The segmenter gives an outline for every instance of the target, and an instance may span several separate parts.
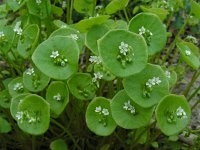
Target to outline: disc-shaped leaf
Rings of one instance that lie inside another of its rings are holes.
[[[148,53],[149,55],[153,55],[158,52],[162,50],[165,45],[167,41],[167,34],[166,29],[158,16],[154,14],[150,13],[140,13],[132,18],[129,24],[129,30],[133,32],[143,34],[138,30],[142,30],[145,29],[145,33],[143,32],[144,34],[148,34],[147,38],[145,38],[149,40],[148,41],[146,40],[148,47]],[[149,32],[151,33],[148,33]],[[153,35],[150,35],[151,34]]]
[[[110,16],[108,15],[100,15],[102,16],[92,17],[88,19],[85,19],[80,21],[76,24],[75,25],[76,29],[77,29],[81,32],[86,32],[91,28],[96,25],[98,25],[102,24],[107,21]]]
[[[169,93],[169,84],[167,80],[166,76],[164,72],[161,68],[161,67],[156,65],[148,64],[146,68],[141,71],[141,72],[134,75],[128,77],[123,80],[123,85],[125,89],[125,90],[132,100],[142,107],[151,107],[159,102],[163,97]]]
[[[7,133],[12,130],[10,123],[5,119],[4,118],[0,116],[0,133]]]
[[[50,80],[50,78],[49,77],[45,75],[35,67],[31,68],[28,68],[23,74],[23,83],[26,89],[27,89],[32,92],[38,92],[43,90],[48,84]]]
[[[156,118],[159,126],[162,132],[168,136],[177,134],[181,132],[188,124],[190,119],[191,113],[191,111],[188,103],[185,97],[182,95],[180,96],[171,94],[166,96],[161,100],[156,109]]]
[[[182,41],[178,41],[176,44],[178,48],[181,55],[181,59],[186,63],[193,68],[193,69],[198,70],[198,69],[200,65],[200,59],[199,48],[197,47],[192,43],[187,42],[180,40]]]
[[[18,95],[11,99],[10,111],[12,116],[16,121],[17,119],[17,117],[16,117],[18,110],[19,103],[23,101],[23,99],[29,94],[27,93],[23,94]]]
[[[82,51],[84,43],[85,37],[84,35],[79,33],[79,31],[72,28],[67,27],[65,28],[61,28],[53,32],[50,36],[50,37],[59,36],[68,36],[75,40],[78,44],[79,46],[80,51]]]
[[[109,29],[104,25],[98,25],[94,26],[90,29],[89,30],[86,35],[86,46],[96,55],[98,55],[99,52],[98,51],[97,40],[101,38]]]
[[[19,41],[18,43],[17,50],[20,56],[24,58],[28,58],[33,53],[35,45],[36,45],[39,35],[39,29],[38,25],[34,24],[27,26],[24,30],[22,36],[21,36]]]
[[[7,0],[9,1],[5,1],[9,8],[10,7],[13,11],[17,11],[18,10],[25,4],[26,0]]]
[[[11,47],[13,42],[14,36],[15,35],[12,27],[11,26],[7,26],[3,28],[2,33],[3,31],[4,36],[0,38],[0,45],[1,49],[4,53],[8,53]]]
[[[49,126],[50,118],[50,108],[48,102],[46,102],[43,98],[39,96],[34,94],[29,94],[31,95],[26,96],[20,103],[18,107],[18,121],[17,119],[18,125],[23,131],[33,135],[39,135],[44,133],[48,130]]]
[[[86,13],[90,15],[92,15],[93,11],[93,8],[96,6],[94,6],[96,3],[95,4],[93,0],[74,0],[74,8],[77,12],[82,13]]]
[[[28,91],[24,86],[23,82],[23,78],[22,77],[18,77],[14,79],[8,84],[8,86],[9,94],[13,97],[14,97],[23,93],[28,93]]]
[[[105,10],[107,14],[112,14],[116,12],[125,8],[129,1],[130,0],[113,0],[106,6]]]
[[[92,78],[90,74],[86,73],[77,73],[73,75],[68,81],[68,86],[70,91],[73,95],[74,96],[78,99],[83,100],[88,100],[92,99],[95,95],[96,89],[96,85],[92,82]]]
[[[125,77],[139,72],[143,69],[144,69],[147,63],[147,47],[143,37],[137,34],[125,30],[121,30],[119,29],[117,30],[111,30],[104,35],[98,42],[100,56],[106,68],[108,68],[110,72],[119,77]],[[123,47],[125,46],[126,48]]]
[[[64,140],[62,139],[58,139],[53,141],[52,141],[50,145],[50,149],[53,150],[68,150],[68,148]]]
[[[86,122],[89,129],[96,134],[102,136],[107,136],[111,134],[115,130],[116,126],[116,124],[112,117],[110,106],[110,102],[108,99],[101,97],[97,97],[93,99],[88,106],[86,112]]]
[[[32,56],[32,59],[38,69],[46,75],[52,78],[57,79],[64,80],[68,78],[70,76],[77,71],[78,65],[79,53],[79,49],[77,44],[73,39],[69,37],[60,36],[56,36],[51,38],[50,38],[40,44],[36,49]],[[64,66],[60,66],[62,65],[55,63],[60,61],[56,59],[62,59],[62,62],[64,62]]]
[[[46,100],[49,102],[50,106],[51,113],[52,117],[57,117],[62,113],[69,101],[69,94],[68,89],[64,83],[60,81],[55,81],[51,82],[51,83],[47,89],[46,96]]]
[[[132,101],[130,97],[126,94],[125,90],[121,90],[123,91],[119,91],[114,97],[111,102],[111,109],[113,118],[117,124],[118,125],[123,128],[128,129],[134,129],[139,128],[145,126],[147,126],[151,118],[153,110],[153,108],[143,108],[138,105]]]
[[[10,106],[11,101],[11,97],[7,89],[0,91],[0,107],[7,108],[11,107]]]
[[[43,19],[49,16],[49,15],[51,11],[51,2],[48,0],[43,0],[39,1],[33,0],[28,0],[27,3],[27,7],[30,14],[40,17],[42,19]]]

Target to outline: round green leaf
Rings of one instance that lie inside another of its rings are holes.
[[[110,72],[119,77],[125,77],[139,72],[143,69],[144,69],[147,63],[147,47],[143,37],[134,33],[125,30],[121,30],[119,29],[117,30],[111,30],[104,35],[98,42],[100,56],[106,68],[108,68]],[[123,43],[128,44],[128,45],[132,50],[124,55],[120,52],[120,48],[119,48],[122,44]]]
[[[74,0],[74,8],[77,12],[82,13],[86,13],[90,15],[92,15],[93,11],[93,8],[96,6],[94,6],[96,3],[95,4],[93,0]]]
[[[39,35],[39,29],[38,25],[34,24],[27,26],[24,30],[22,36],[21,36],[19,41],[18,43],[17,50],[20,56],[22,56],[24,58],[28,58],[33,53],[35,45],[36,45]]]
[[[181,59],[194,69],[197,70],[198,70],[198,69],[200,65],[200,59],[199,48],[197,47],[192,43],[186,42],[181,40],[176,43],[176,44],[178,48],[181,55]],[[186,54],[189,52],[191,54]]]
[[[13,98],[14,97],[23,93],[28,93],[27,89],[25,88],[23,82],[23,78],[22,77],[18,77],[14,79],[8,84],[9,95],[10,94]]]
[[[98,55],[99,52],[98,51],[97,40],[101,38],[109,29],[104,25],[98,25],[94,26],[90,29],[89,30],[86,35],[86,46],[96,55]]]
[[[50,105],[50,108],[52,117],[56,118],[57,117],[62,113],[69,101],[69,94],[68,90],[66,86],[63,82],[59,81],[54,81],[48,86],[46,94],[46,99]]]
[[[36,49],[32,56],[32,59],[37,68],[46,75],[52,78],[57,79],[64,80],[66,79],[77,71],[78,67],[79,51],[79,50],[78,46],[74,40],[69,37],[60,36],[56,36],[48,39],[40,44]],[[59,65],[55,64],[53,58],[51,58],[51,57],[54,51],[55,52],[57,51],[59,55],[59,57],[63,57],[68,60],[67,61],[64,66]]]
[[[181,132],[188,124],[190,119],[191,113],[190,107],[188,103],[187,102],[186,98],[182,95],[180,96],[171,94],[166,96],[161,100],[156,109],[156,118],[159,126],[162,132],[168,136],[177,134]]]
[[[16,117],[18,110],[19,103],[23,101],[23,99],[29,94],[27,93],[23,94],[18,95],[11,99],[10,111],[12,116],[16,121],[17,119],[17,117]]]
[[[128,129],[134,129],[139,128],[145,126],[147,126],[151,118],[153,110],[153,108],[143,108],[138,105],[131,100],[124,90],[120,91],[114,96],[114,97],[111,102],[111,109],[113,118],[117,124],[118,125],[123,128]]]
[[[9,94],[8,90],[6,89],[2,91],[0,91],[0,106],[4,108],[9,108],[10,107],[11,97]]]
[[[6,120],[0,116],[0,133],[7,133],[12,130],[10,123]]]
[[[43,90],[48,84],[50,80],[50,78],[49,77],[45,75],[35,67],[31,68],[28,68],[23,74],[23,83],[26,89],[27,89],[32,92],[38,92]]]
[[[50,145],[50,149],[53,150],[68,150],[68,148],[64,140],[62,139],[58,139],[53,141],[52,141]]]
[[[76,29],[77,29],[81,32],[86,32],[91,28],[96,25],[98,25],[102,24],[106,22],[110,16],[108,15],[100,15],[102,16],[92,17],[88,19],[85,19],[80,21],[76,24],[75,25]]]
[[[31,94],[27,96],[19,103],[18,110],[18,116],[21,112],[21,116],[18,117],[21,118],[17,120],[18,124],[18,125],[23,131],[33,135],[39,135],[44,133],[48,130],[49,126],[50,118],[50,109],[49,105],[43,98],[39,96],[34,94]]]
[[[9,0],[5,1],[8,6],[14,11],[17,11],[18,10],[25,4],[26,0]]]
[[[39,3],[35,0],[28,0],[27,3],[27,7],[30,14],[40,17],[42,19],[43,19],[49,16],[49,15],[51,11],[51,2],[48,0],[41,0],[41,2]]]
[[[84,35],[79,33],[79,31],[72,28],[67,27],[63,28],[65,27],[61,27],[61,28],[53,32],[50,36],[50,37],[59,36],[68,36],[75,40],[79,46],[80,51],[81,53],[84,45],[85,36]]]
[[[166,44],[167,40],[167,34],[166,29],[158,16],[154,14],[150,13],[140,13],[132,18],[129,24],[129,30],[136,33],[139,33],[139,28],[140,30],[143,26],[146,30],[149,30],[152,34],[151,39],[149,42],[149,43],[146,41],[148,45],[148,53],[149,55],[153,55],[158,52],[162,50]]]
[[[84,100],[88,100],[92,99],[95,95],[96,89],[96,85],[92,82],[92,78],[90,74],[86,73],[77,73],[73,75],[68,81],[68,86],[70,91],[77,99]]]
[[[106,6],[105,10],[107,14],[111,14],[116,13],[116,12],[125,8],[129,1],[130,0],[113,0]]]
[[[100,136],[107,136],[111,134],[112,134],[116,127],[116,124],[112,117],[111,112],[110,106],[110,102],[109,100],[104,98],[105,97],[97,97],[93,99],[88,106],[86,112],[86,123],[89,129],[96,134]]]
[[[156,65],[148,64],[146,68],[141,71],[141,72],[134,75],[128,77],[123,80],[123,85],[128,95],[134,102],[143,107],[151,107],[159,102],[163,97],[169,93],[169,84],[167,80],[166,76],[164,72],[161,68],[161,67]],[[160,81],[162,81],[158,84],[152,85],[152,87],[150,88],[148,88],[147,83],[151,82],[148,80],[154,80],[154,78],[159,78]]]

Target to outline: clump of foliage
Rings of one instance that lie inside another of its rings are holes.
[[[190,90],[200,75],[199,34],[200,4],[192,0],[152,0],[139,0],[133,1],[123,0],[21,0],[4,0],[0,6],[0,111],[0,148],[7,149],[50,149],[54,150],[65,149],[163,149],[185,149],[191,147],[195,149],[199,149],[199,129],[193,129],[189,127],[191,112],[199,104],[200,100],[196,100],[193,106],[189,106],[189,101],[194,99],[200,89],[199,85],[194,91]],[[189,72],[193,72],[193,77],[187,84],[185,89],[177,92],[178,86]],[[186,140],[191,134],[195,135],[194,142],[190,143],[180,139],[183,134]]]

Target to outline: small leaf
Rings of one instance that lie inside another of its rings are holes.
[[[190,120],[191,114],[190,106],[189,105],[185,97],[182,95],[180,96],[171,94],[166,96],[161,100],[156,109],[156,118],[161,131],[166,135],[170,136],[173,135],[180,133],[188,124]]]
[[[64,140],[62,139],[58,139],[53,141],[52,141],[50,145],[50,149],[53,150],[68,150],[68,148]]]
[[[97,97],[93,99],[88,106],[86,112],[86,123],[89,129],[96,134],[100,136],[107,136],[113,133],[116,127],[116,124],[112,117],[111,112],[110,105],[110,101],[107,99],[103,97]]]
[[[74,0],[74,8],[77,12],[82,13],[86,13],[91,16],[93,12],[93,8],[95,7],[94,4],[95,6],[94,0]]]
[[[9,108],[10,106],[11,101],[11,97],[8,91],[8,89],[7,89],[0,91],[0,106],[4,108]]]
[[[194,16],[199,19],[200,19],[200,3],[195,2],[194,0],[190,0],[191,8],[191,13],[195,15]]]
[[[124,9],[127,5],[129,1],[130,0],[113,0],[106,6],[105,10],[107,14],[113,14],[120,10]]]
[[[9,7],[15,12],[16,11],[20,9],[26,2],[26,0],[10,0],[6,1],[6,3],[8,6]]]
[[[50,105],[51,115],[52,117],[57,118],[64,110],[69,101],[69,94],[68,90],[66,86],[63,82],[59,81],[54,81],[48,86],[46,94],[46,99]]]
[[[7,133],[11,131],[12,129],[10,124],[7,120],[0,116],[0,133]]]

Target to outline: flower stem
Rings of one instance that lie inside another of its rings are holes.
[[[72,15],[73,5],[73,0],[68,0],[67,7],[67,24],[71,24],[72,22],[71,23],[72,19]]]
[[[200,85],[190,96],[188,99],[189,102],[200,90]]]
[[[125,17],[128,23],[130,20],[127,13],[126,8],[123,9],[123,10]]]

